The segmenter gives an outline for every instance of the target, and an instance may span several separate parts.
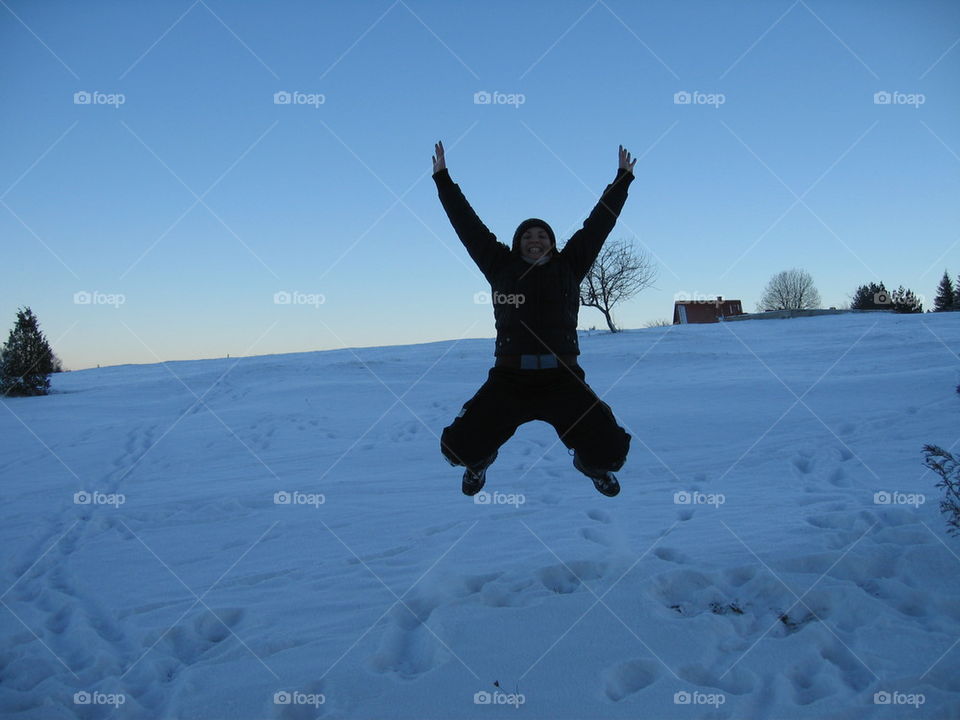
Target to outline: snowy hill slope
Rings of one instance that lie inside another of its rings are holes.
[[[924,442],[957,448],[960,314],[909,316],[869,314],[662,328],[580,338],[587,379],[634,437],[618,498],[604,498],[578,473],[552,428],[542,422],[521,426],[487,474],[488,504],[460,495],[459,476],[439,455],[438,435],[487,376],[494,343],[480,340],[87,370],[54,376],[52,397],[4,400],[0,413],[2,512],[0,715],[13,718],[484,718],[960,718],[960,540],[946,536],[933,474],[921,465]]]

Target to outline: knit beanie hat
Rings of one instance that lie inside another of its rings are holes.
[[[537,218],[530,218],[523,221],[518,227],[513,236],[512,250],[516,252],[520,251],[520,238],[527,229],[537,226],[544,228],[550,240],[553,249],[556,250],[556,241],[554,233],[549,224],[542,220]]]

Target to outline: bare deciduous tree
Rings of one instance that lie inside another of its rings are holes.
[[[794,268],[790,270],[782,271],[772,277],[765,288],[758,304],[758,311],[779,310],[813,309],[821,307],[821,299],[810,274],[801,269]]]
[[[622,240],[605,243],[600,253],[582,281],[580,288],[580,302],[582,306],[593,307],[602,312],[612,333],[618,332],[611,315],[613,307],[619,303],[632,297],[653,284],[657,276],[657,269],[645,249],[635,253],[630,242]]]

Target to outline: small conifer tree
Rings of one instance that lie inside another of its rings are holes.
[[[948,311],[960,309],[956,304],[956,295],[954,286],[946,270],[938,287],[937,295],[934,301],[934,310],[938,312]]]
[[[44,395],[49,391],[49,374],[60,370],[60,364],[39,327],[38,320],[29,307],[28,307],[18,311],[16,324],[10,333],[7,341],[0,350],[0,395],[19,396]]]

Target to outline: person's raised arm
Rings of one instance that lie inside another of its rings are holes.
[[[479,218],[468,202],[457,184],[452,181],[446,166],[442,142],[438,142],[435,147],[435,154],[433,158],[433,178],[436,183],[440,200],[454,230],[472,258],[488,280],[499,263],[507,259],[510,254],[510,248],[499,242]]]
[[[621,145],[619,149],[619,164],[615,180],[606,187],[599,201],[581,227],[568,241],[561,252],[571,265],[578,278],[583,279],[599,253],[603,244],[615,225],[627,198],[628,187],[634,178],[633,171],[636,159],[631,160],[631,154]]]

